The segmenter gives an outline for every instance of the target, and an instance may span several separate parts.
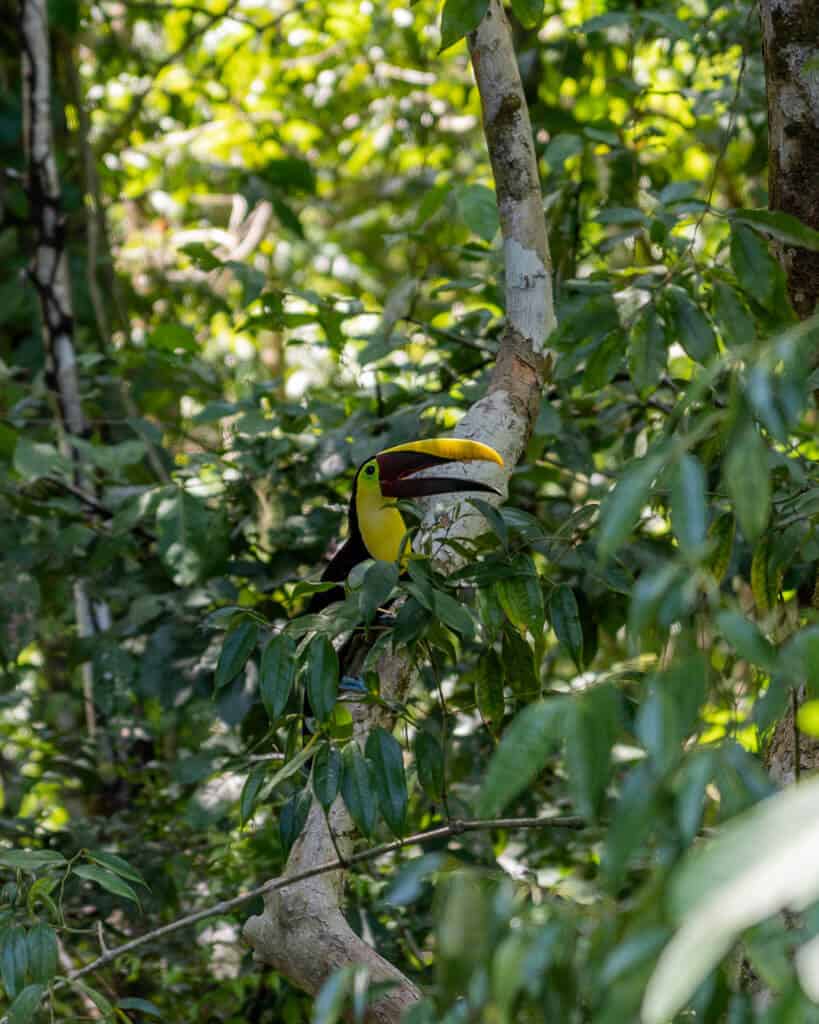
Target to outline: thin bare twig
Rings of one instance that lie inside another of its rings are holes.
[[[129,952],[209,918],[226,914],[254,899],[320,875],[368,862],[410,846],[424,844],[470,832],[506,829],[562,828],[581,829],[587,822],[576,816],[553,816],[464,820],[452,820],[446,825],[383,844],[350,856],[343,861],[338,858],[285,877],[279,877],[239,895],[188,915],[109,950],[88,964],[72,972],[68,980],[76,980],[103,967]]]

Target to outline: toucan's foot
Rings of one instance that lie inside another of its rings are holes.
[[[355,677],[344,675],[340,681],[340,690],[343,691],[359,693],[368,693],[367,688],[363,680],[359,677]]]

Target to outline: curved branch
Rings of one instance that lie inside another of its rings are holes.
[[[495,180],[504,250],[507,321],[488,393],[467,412],[454,433],[490,444],[502,453],[505,467],[483,467],[483,474],[499,489],[504,487],[530,436],[540,403],[543,383],[553,361],[545,342],[555,324],[549,252],[531,126],[508,23],[500,0],[491,0],[486,14],[468,41],[483,112],[483,124]],[[273,964],[284,976],[313,995],[338,966],[362,963],[370,968],[372,981],[391,981],[395,985],[367,1011],[367,1022],[397,1022],[404,1010],[420,996],[415,986],[350,930],[341,908],[343,874],[340,870],[318,880],[314,879],[268,894],[264,913],[249,920],[243,932],[259,960]],[[286,865],[285,876],[292,879],[311,865],[330,859],[336,846],[346,860],[352,847],[353,824],[344,804],[338,799],[329,816],[331,834],[323,814],[315,805]],[[431,509],[425,520],[426,538],[439,569],[453,571],[463,560],[446,540],[474,538],[485,527],[479,515],[453,515],[435,515]],[[405,650],[381,658],[378,666],[382,693],[388,705],[404,702],[414,677],[413,664]],[[355,739],[361,743],[375,725],[393,726],[393,717],[384,709],[353,705]]]

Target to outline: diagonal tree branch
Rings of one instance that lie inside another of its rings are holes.
[[[503,454],[505,467],[484,468],[484,475],[497,487],[504,487],[530,436],[552,359],[545,342],[555,324],[549,252],[530,121],[508,23],[500,0],[490,0],[487,12],[467,41],[483,110],[483,124],[495,180],[504,250],[507,322],[487,394],[467,412],[456,431],[457,435],[491,444]],[[368,1024],[395,1022],[420,995],[413,984],[350,930],[342,911],[343,870],[338,869],[268,893],[264,913],[248,920],[244,932],[258,959],[268,963],[305,991],[315,994],[335,968],[350,964],[366,964],[372,982],[389,981],[394,986],[367,1010]],[[352,847],[353,825],[345,806],[337,799],[327,819],[315,801],[305,827],[288,860],[284,878],[299,878],[314,865],[332,860],[335,846],[346,860]],[[426,516],[427,539],[439,568],[452,572],[460,563],[460,555],[445,543],[454,536],[461,540],[477,535],[484,526],[479,516],[461,515],[454,518],[449,514]],[[386,705],[403,702],[413,680],[413,665],[405,650],[381,657],[378,668]],[[352,705],[355,739],[361,744],[374,726],[392,727],[394,718],[383,709]]]

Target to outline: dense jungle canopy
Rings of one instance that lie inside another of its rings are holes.
[[[814,0],[512,0],[506,10],[521,80],[492,108],[501,58],[488,33],[506,28],[495,0],[49,0],[20,0],[0,23],[0,974],[2,1020],[285,1024],[399,1020],[390,992],[411,1023],[819,1022],[819,720],[819,446],[817,442],[819,249],[819,17]],[[346,535],[356,467],[390,446],[448,435],[460,431],[505,453],[504,470],[468,463],[461,472],[503,490],[400,505],[413,541],[403,563],[367,560],[352,568],[342,602],[311,612],[321,572]],[[522,314],[509,270],[523,250],[513,227],[543,233],[519,207],[526,180],[545,221],[551,264],[524,287],[539,289],[541,338],[512,330]],[[282,885],[265,911],[259,887],[299,870],[315,877]],[[310,899],[330,915],[313,942],[298,931],[299,916],[323,922]],[[815,172],[788,178],[801,151]]]

